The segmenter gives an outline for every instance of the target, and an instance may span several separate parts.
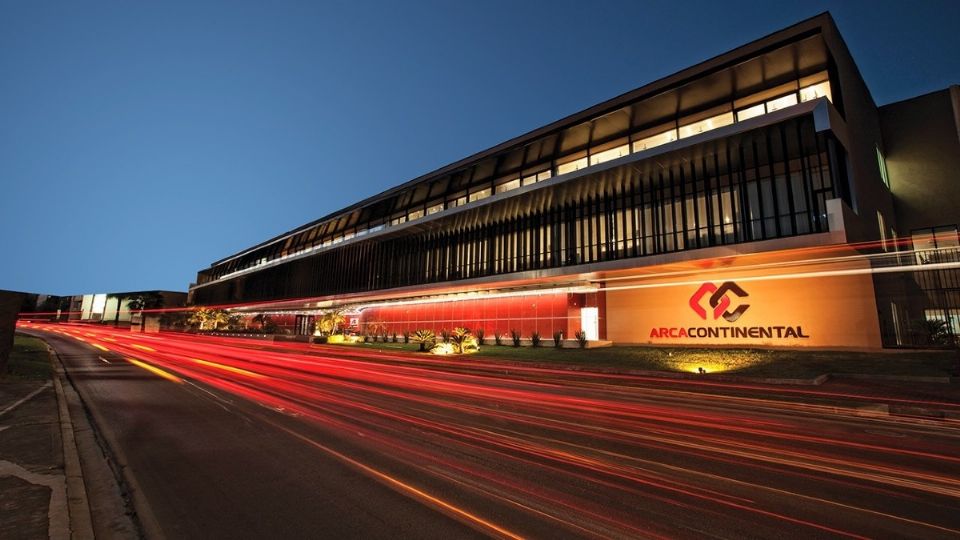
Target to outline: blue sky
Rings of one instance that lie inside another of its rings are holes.
[[[0,0],[0,288],[59,294],[146,289],[185,290],[198,271],[213,261],[419,175],[826,10],[831,10],[879,105],[960,83],[960,2],[779,2],[498,2],[114,2],[22,2]]]

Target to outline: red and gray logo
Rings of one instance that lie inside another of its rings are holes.
[[[737,321],[749,307],[749,304],[740,304],[736,309],[729,311],[732,302],[729,295],[740,297],[748,297],[747,293],[733,281],[723,282],[719,287],[710,282],[703,283],[691,297],[689,301],[690,307],[705,321],[708,317],[708,312],[702,305],[703,298],[709,295],[708,302],[713,311],[713,320],[722,318],[731,323]]]

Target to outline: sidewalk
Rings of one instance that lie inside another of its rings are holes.
[[[137,536],[128,520],[124,519],[124,508],[118,492],[112,476],[98,451],[87,451],[82,458],[77,446],[89,447],[93,437],[78,401],[67,397],[74,394],[56,359],[41,340],[18,335],[7,375],[0,379],[0,539],[21,539],[86,540],[96,538],[132,538]],[[85,481],[84,466],[94,473],[92,492]],[[88,493],[94,494],[94,501],[88,500]]]
[[[55,391],[52,380],[0,380],[0,538],[36,538],[67,539],[71,537],[60,421]]]

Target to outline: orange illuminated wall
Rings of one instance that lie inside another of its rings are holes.
[[[363,332],[373,325],[382,326],[388,334],[427,329],[437,332],[463,326],[474,331],[482,328],[486,336],[491,339],[498,332],[508,337],[512,329],[519,330],[523,337],[527,338],[535,331],[545,338],[552,338],[553,332],[562,330],[566,338],[571,338],[579,328],[580,319],[579,308],[585,305],[596,306],[596,294],[553,293],[549,294],[474,299],[440,302],[418,303],[367,307],[361,313],[360,321]]]
[[[730,345],[878,349],[882,346],[872,276],[868,273],[855,273],[869,269],[869,264],[863,261],[835,263],[809,264],[798,261],[791,265],[762,270],[736,267],[650,282],[609,282],[606,295],[608,339],[618,343],[687,345]],[[726,282],[733,282],[740,291],[728,288],[725,294],[716,296],[715,301],[720,310],[711,304],[714,287],[719,288]],[[732,317],[740,306],[747,306],[735,321],[726,320],[725,313]],[[703,312],[698,313],[690,303],[698,304]]]

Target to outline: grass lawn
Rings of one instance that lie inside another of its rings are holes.
[[[673,372],[696,372],[698,367],[703,367],[707,372],[756,377],[785,378],[812,378],[825,373],[924,376],[955,376],[960,357],[956,351],[915,351],[864,353],[860,352],[740,349],[708,349],[619,346],[591,349],[566,349],[501,346],[488,344],[482,347],[479,356],[513,361],[577,366]],[[366,343],[350,346],[392,351],[418,351],[418,344],[388,343]],[[469,361],[471,354],[463,360]]]
[[[52,364],[46,345],[42,340],[32,337],[16,334],[14,338],[14,346],[9,359],[6,374],[0,375],[2,379],[37,380],[50,379],[52,372]]]

